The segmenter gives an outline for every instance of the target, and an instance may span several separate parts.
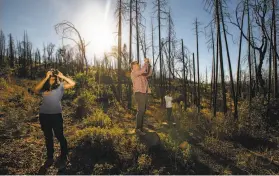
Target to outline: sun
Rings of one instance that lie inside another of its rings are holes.
[[[93,34],[92,34],[92,37],[90,37],[92,42],[92,48],[96,53],[100,54],[102,53],[111,51],[112,45],[113,47],[114,39],[113,34],[111,30],[110,31],[110,26],[106,24],[103,24],[97,27],[96,28]],[[89,34],[87,35],[91,35],[91,34]]]
[[[115,27],[112,22],[113,17],[111,17],[109,13],[110,5],[110,1],[106,1],[108,2],[106,6],[95,6],[99,4],[92,5],[90,6],[91,8],[85,9],[83,15],[80,16],[78,22],[79,20],[79,28],[80,26],[82,36],[88,44],[86,48],[89,53],[94,55],[103,56],[105,52],[110,52],[112,48],[116,41],[116,38],[114,33],[115,29],[114,30]],[[98,7],[99,8],[94,8],[94,7]],[[94,9],[92,9],[93,6]]]
[[[88,43],[87,50],[91,50],[89,51],[92,52],[97,55],[102,55],[106,52],[110,52],[113,45],[115,41],[115,37],[113,35],[112,28],[109,24],[99,21],[95,21],[94,23],[90,23],[84,22],[86,23],[83,27],[84,33],[83,31],[83,35],[87,43]]]

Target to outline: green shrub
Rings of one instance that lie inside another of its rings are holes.
[[[75,104],[77,105],[76,110],[76,118],[82,118],[87,116],[92,113],[93,109],[93,105],[94,106],[96,105],[95,101],[96,97],[90,92],[86,90],[83,90],[80,94],[74,101]]]
[[[89,140],[90,141],[98,140],[101,141],[110,140],[112,139],[116,141],[120,141],[118,140],[123,137],[125,131],[119,128],[113,128],[109,129],[96,127],[90,127],[80,130],[76,131],[76,134],[70,137],[74,144],[75,143],[84,142]]]
[[[137,161],[138,165],[138,169],[141,170],[149,170],[151,168],[152,158],[149,156],[145,154],[143,154],[139,156]]]
[[[135,136],[126,136],[123,129],[115,127],[110,129],[95,127],[90,127],[80,130],[76,131],[76,134],[68,137],[70,142],[73,146],[82,146],[86,145],[85,149],[86,148],[93,148],[98,150],[98,154],[94,154],[102,158],[104,153],[110,152],[110,158],[109,163],[113,163],[113,166],[117,165],[118,167],[120,164],[122,173],[128,174],[135,173],[135,174],[140,172],[138,168],[138,157],[144,154],[147,155],[148,151],[144,144],[140,143],[139,139]],[[111,171],[115,169],[111,164],[105,165],[107,164],[99,164],[94,166],[94,174],[101,174],[118,173]],[[141,162],[141,168],[146,168],[149,166],[146,164],[151,162],[143,163]],[[104,157],[105,161],[104,162],[108,161]]]
[[[11,109],[6,112],[4,117],[0,124],[1,134],[2,135],[7,137],[10,138],[20,137],[20,135],[25,134],[27,130],[27,127],[25,123],[24,122],[26,119],[26,111],[25,111],[21,109]]]
[[[107,163],[103,163],[105,164],[95,164],[94,167],[93,174],[96,175],[108,175],[113,174],[112,170],[113,170],[115,166]]]
[[[242,102],[239,108],[238,130],[238,133],[247,135],[258,138],[259,137],[264,137],[266,134],[266,127],[267,125],[265,120],[265,116],[266,108],[263,104],[263,99],[259,97],[254,97],[251,106],[251,108],[249,108],[249,102],[247,101]]]
[[[70,100],[74,99],[74,98],[76,95],[76,91],[73,89],[69,89],[65,90],[63,97],[63,99]]]
[[[74,79],[76,82],[75,89],[78,90],[83,88],[87,88],[89,85],[93,85],[94,81],[95,83],[94,78],[95,77],[89,74],[87,75],[83,73],[79,73],[75,75]]]
[[[102,110],[98,109],[96,109],[94,113],[92,113],[94,114],[88,117],[83,120],[83,125],[87,127],[93,127],[91,126],[105,128],[110,128],[112,126],[112,122],[108,115],[104,114]]]
[[[0,90],[5,89],[9,86],[8,85],[5,79],[4,78],[0,78]]]

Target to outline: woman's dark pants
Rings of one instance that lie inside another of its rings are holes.
[[[63,129],[63,120],[61,112],[60,114],[40,114],[39,117],[41,128],[44,134],[47,151],[47,157],[48,159],[53,158],[54,151],[53,132],[60,144],[61,154],[61,156],[62,158],[67,156],[68,152],[67,143],[65,136],[64,138]]]

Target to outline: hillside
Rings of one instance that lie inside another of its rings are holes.
[[[64,96],[63,106],[65,134],[69,145],[69,163],[65,169],[59,171],[55,165],[46,171],[40,168],[45,158],[44,138],[38,120],[38,109],[40,101],[40,97],[28,92],[27,88],[33,86],[37,81],[18,79],[12,79],[8,82],[1,78],[0,89],[1,109],[0,114],[1,138],[0,157],[0,174],[275,174],[279,172],[278,136],[272,135],[265,130],[258,127],[253,127],[253,123],[249,127],[241,126],[246,122],[234,123],[218,114],[217,118],[209,120],[210,111],[204,107],[199,117],[194,107],[188,108],[186,112],[177,103],[174,108],[174,114],[177,126],[163,125],[165,112],[160,106],[159,100],[150,98],[145,125],[146,136],[141,137],[130,133],[135,123],[135,111],[128,110],[112,99],[107,112],[104,113],[100,104],[96,103],[94,91],[84,91],[80,96],[74,95],[78,89],[67,91]],[[77,111],[81,99],[85,99],[88,116],[80,118]],[[58,156],[59,146],[55,138],[55,151]],[[160,144],[158,145],[157,134],[160,138]],[[246,114],[244,106],[242,114]]]

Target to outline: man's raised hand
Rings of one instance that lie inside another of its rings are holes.
[[[145,58],[144,61],[144,63],[149,63],[149,58]]]

